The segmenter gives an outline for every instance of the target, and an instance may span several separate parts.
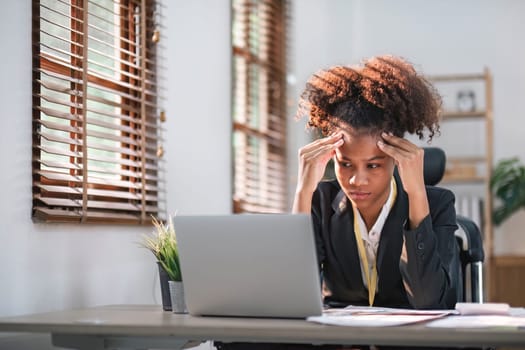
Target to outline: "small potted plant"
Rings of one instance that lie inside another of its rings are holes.
[[[166,224],[154,217],[153,216],[152,220],[155,230],[149,235],[145,235],[143,239],[142,246],[151,251],[156,258],[158,263],[162,297],[164,310],[171,310],[176,313],[182,313],[186,312],[179,256],[178,248],[175,231],[171,216]]]
[[[493,218],[495,224],[499,225],[514,213],[520,209],[525,207],[525,166],[522,165],[517,158],[500,160],[494,170],[490,184],[491,188],[495,195],[499,200],[499,205],[494,207]]]

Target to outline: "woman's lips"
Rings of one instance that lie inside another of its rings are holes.
[[[351,200],[357,200],[355,201],[363,200],[369,197],[371,193],[369,192],[355,191],[350,192],[350,194]]]

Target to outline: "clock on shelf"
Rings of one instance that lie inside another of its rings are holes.
[[[476,110],[475,94],[474,91],[470,90],[460,90],[457,94],[457,105],[458,111],[463,112],[472,112]]]

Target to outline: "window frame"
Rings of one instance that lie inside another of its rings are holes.
[[[233,213],[277,213],[287,211],[288,199],[287,146],[286,142],[287,122],[287,86],[286,82],[287,60],[287,41],[290,5],[288,0],[232,0],[232,112],[233,192]]]
[[[92,12],[94,6],[102,6],[91,0],[56,1],[63,6],[69,7],[69,24],[69,38],[59,37],[69,43],[71,49],[64,54],[70,57],[70,62],[46,51],[43,36],[47,34],[41,24],[51,19],[42,17],[41,10],[46,9],[45,0],[32,0],[33,35],[33,139],[33,196],[32,219],[37,222],[56,222],[150,224],[152,215],[162,219],[165,211],[165,185],[162,175],[164,169],[161,119],[164,115],[160,93],[162,89],[158,84],[160,70],[156,62],[160,56],[160,46],[154,37],[161,27],[159,12],[163,4],[155,0],[97,1],[104,4],[109,3],[118,8],[114,24],[118,22],[118,48],[114,51],[119,54],[110,58],[116,68],[118,80],[95,71],[90,55],[93,51],[89,40],[94,38],[94,27],[90,26],[89,19],[96,17]],[[89,102],[113,107],[121,112],[110,117],[116,121],[112,124],[100,122],[93,124],[90,119],[93,112]],[[49,115],[50,108],[43,107],[54,92],[69,95],[69,101],[62,100],[58,103],[70,104],[69,112],[55,110]],[[107,152],[115,155],[116,165],[101,156],[98,161],[111,167],[108,171],[91,165],[96,152]],[[48,90],[45,80],[53,76],[60,82],[69,83],[69,88],[56,91]],[[48,162],[51,146],[46,146],[45,142],[61,147],[62,161]],[[88,89],[100,89],[116,96],[119,101],[115,102],[91,94]],[[127,46],[138,45],[138,53],[133,64],[133,51]],[[57,131],[63,135],[69,131],[69,137],[49,137]],[[113,173],[114,180],[106,179]],[[69,163],[62,159],[69,156]],[[61,49],[49,48],[56,52]],[[105,142],[116,146],[106,146]],[[49,121],[57,119],[60,123]]]

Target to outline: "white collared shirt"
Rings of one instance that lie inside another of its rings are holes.
[[[376,221],[369,232],[359,210],[357,210],[358,215],[357,217],[359,226],[366,252],[369,265],[369,273],[371,276],[373,266],[376,262],[377,254],[381,233],[389,213],[393,204],[392,202],[392,198],[394,194],[394,189],[395,183],[391,180],[390,189],[390,194],[382,208],[380,213]],[[360,260],[362,278],[366,288],[368,288],[368,284],[364,268],[363,261]],[[376,282],[379,283],[379,277]]]

